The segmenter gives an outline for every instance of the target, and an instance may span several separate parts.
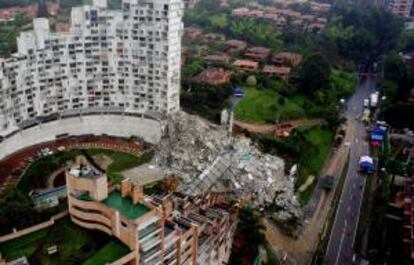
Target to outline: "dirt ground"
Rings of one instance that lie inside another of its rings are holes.
[[[286,122],[284,122],[278,125],[274,124],[260,124],[248,123],[237,120],[234,121],[234,125],[246,130],[252,133],[272,133],[280,126],[284,124],[290,124],[293,128],[302,127],[311,127],[315,125],[322,124],[324,120],[320,119],[301,119],[297,120],[294,120]]]
[[[97,155],[93,156],[94,161],[96,162],[99,167],[105,170],[107,170],[108,166],[112,164],[113,160],[112,158],[106,155],[100,154],[102,155]]]

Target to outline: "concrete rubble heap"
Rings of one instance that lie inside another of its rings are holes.
[[[299,205],[294,195],[294,182],[284,174],[284,161],[277,157],[261,153],[247,137],[229,137],[225,128],[214,125],[196,116],[190,115],[183,112],[179,112],[169,117],[165,135],[158,146],[154,162],[168,174],[173,174],[181,177],[183,182],[180,187],[180,191],[187,194],[194,195],[213,190],[220,191],[230,191],[238,197],[251,196],[251,201],[259,208],[269,205],[274,201],[278,210],[272,217],[279,221],[287,221],[293,219],[300,219],[302,213]]]

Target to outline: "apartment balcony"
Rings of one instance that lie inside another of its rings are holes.
[[[155,263],[160,262],[161,262],[161,246],[156,246],[158,247],[154,247],[150,250],[146,252],[141,252],[141,259],[143,262],[143,264],[147,264],[150,263],[151,260],[155,258],[157,258],[159,259],[155,261]]]
[[[163,229],[159,228],[151,231],[146,232],[145,234],[141,236],[140,234],[139,239],[139,241],[141,244],[145,242],[149,239],[153,237],[157,234],[161,232],[162,230]]]
[[[175,258],[172,259],[167,261],[164,261],[164,264],[167,265],[175,265],[177,263],[177,259]]]
[[[161,238],[159,237],[153,237],[149,240],[145,241],[145,243],[140,244],[141,249],[144,253],[148,251],[155,246],[160,244],[161,242]]]

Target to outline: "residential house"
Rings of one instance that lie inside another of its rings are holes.
[[[254,47],[247,49],[244,55],[249,58],[259,60],[264,60],[268,57],[270,53],[270,49],[265,47]]]
[[[195,80],[202,83],[206,83],[215,86],[222,85],[230,82],[231,77],[231,73],[221,68],[209,68],[204,70],[195,77]]]
[[[259,69],[259,63],[255,61],[247,60],[236,60],[232,65],[240,70],[246,71],[255,72]]]
[[[287,80],[291,71],[291,69],[290,67],[278,66],[269,65],[265,65],[263,69],[263,73],[270,75],[273,75],[285,80]]]
[[[210,54],[203,57],[204,61],[205,61],[208,63],[220,63],[227,64],[230,62],[231,58],[230,56],[224,53],[218,53],[214,54]]]
[[[270,61],[274,64],[281,66],[290,66],[295,67],[301,63],[302,61],[302,55],[296,53],[286,52],[282,52],[272,55]]]
[[[208,43],[209,42],[222,42],[226,40],[226,39],[225,35],[216,33],[207,33],[209,34],[205,34],[201,37],[203,41]]]
[[[203,30],[202,29],[197,27],[194,27],[190,26],[192,27],[186,27],[185,30],[185,35],[188,37],[193,39],[198,37],[202,35],[203,34]]]
[[[247,46],[247,44],[246,42],[234,39],[232,39],[225,42],[225,50],[227,53],[231,53],[240,51],[244,50]]]

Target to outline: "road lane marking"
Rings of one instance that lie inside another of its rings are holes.
[[[340,243],[338,251],[338,253],[335,263],[335,265],[337,265],[338,262],[341,255],[341,252],[343,243],[345,236],[345,230],[347,226],[347,220],[345,220],[344,224],[344,228],[342,232]]]

